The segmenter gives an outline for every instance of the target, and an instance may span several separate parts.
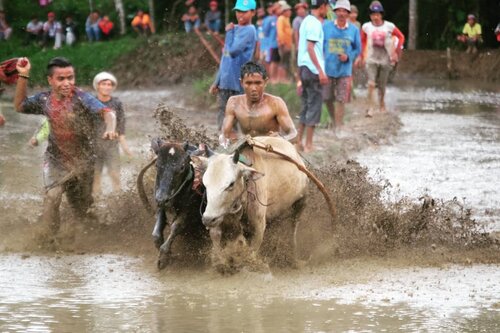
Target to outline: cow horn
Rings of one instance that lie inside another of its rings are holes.
[[[240,155],[239,151],[235,151],[235,152],[232,159],[234,164],[237,164],[239,161],[239,153]]]
[[[139,195],[142,202],[144,206],[148,211],[152,211],[152,208],[148,200],[147,196],[145,192],[143,181],[143,177],[146,171],[156,162],[157,158],[156,156],[152,161],[145,166],[140,172],[137,178],[137,186]]]

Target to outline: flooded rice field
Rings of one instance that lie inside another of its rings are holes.
[[[3,100],[2,111],[8,122],[0,131],[0,293],[0,332],[363,332],[495,332],[500,330],[500,270],[498,264],[477,264],[465,257],[459,260],[425,260],[427,256],[447,256],[437,243],[426,249],[394,249],[396,254],[337,256],[328,253],[318,262],[299,269],[271,267],[271,273],[241,272],[232,276],[220,276],[205,263],[174,265],[159,273],[155,265],[155,249],[149,236],[154,222],[152,217],[143,212],[137,197],[107,195],[98,197],[99,210],[109,211],[103,228],[81,228],[59,250],[42,249],[31,243],[42,203],[41,158],[43,147],[31,148],[26,144],[41,120],[37,117],[14,114],[10,104]],[[437,199],[464,198],[474,214],[490,229],[499,230],[500,137],[499,93],[486,87],[476,90],[438,84],[393,88],[388,92],[389,104],[398,111],[404,126],[392,145],[366,149],[356,156],[374,179],[387,178],[393,186],[386,199],[404,195],[416,198],[426,192]],[[138,169],[148,157],[149,141],[157,133],[158,125],[152,117],[152,109],[161,102],[183,107],[170,91],[124,91],[117,94],[127,106],[127,138],[136,157],[123,160],[123,188],[132,190]],[[121,226],[113,225],[113,219],[135,222]]]
[[[445,200],[457,199],[473,210],[473,216],[481,220],[487,230],[500,230],[500,91],[489,86],[489,90],[477,90],[478,85],[464,86],[462,84],[442,82],[443,86],[431,81],[431,85],[391,88],[388,92],[389,103],[398,110],[403,126],[393,144],[365,150],[356,156],[360,163],[367,166],[374,178],[380,177],[389,180],[393,186],[392,196],[405,195],[417,198],[425,194]]]

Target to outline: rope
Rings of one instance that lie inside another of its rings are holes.
[[[272,153],[279,156],[284,159],[294,164],[301,171],[307,175],[309,179],[313,181],[323,195],[328,206],[330,215],[332,216],[332,224],[336,217],[336,208],[327,190],[321,181],[311,172],[305,167],[299,163],[289,156],[281,152],[274,149],[270,144],[265,145],[257,142],[252,138],[248,136],[246,140],[249,146],[258,148],[267,152]]]

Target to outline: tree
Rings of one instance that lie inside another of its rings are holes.
[[[125,14],[123,2],[123,0],[115,0],[115,7],[119,17],[120,29],[120,34],[123,35],[126,33]]]
[[[409,29],[408,33],[409,35],[408,48],[411,50],[415,50],[416,48],[418,33],[418,4],[417,6],[418,0],[409,0]]]
[[[152,25],[154,26],[152,27],[156,27],[155,22],[154,5],[154,0],[148,0],[149,13]]]

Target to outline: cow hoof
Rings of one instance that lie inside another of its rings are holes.
[[[164,240],[163,236],[153,235],[153,240],[156,248],[159,250],[161,246],[164,242]]]
[[[157,266],[159,270],[161,270],[165,268],[170,264],[172,263],[173,259],[173,258],[170,253],[166,252],[165,252],[160,249],[160,251],[157,262]]]

